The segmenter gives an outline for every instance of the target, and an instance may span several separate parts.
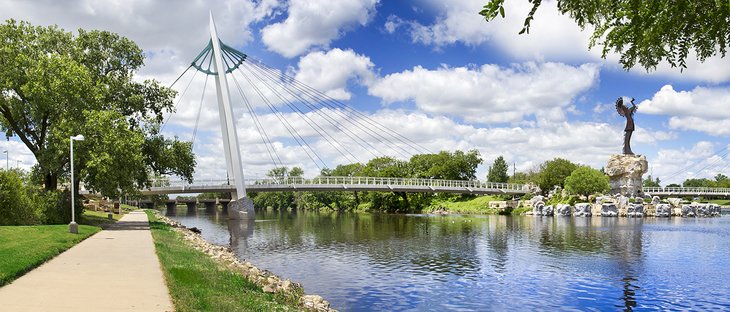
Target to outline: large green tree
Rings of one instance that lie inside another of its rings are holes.
[[[564,184],[567,191],[573,194],[585,195],[586,196],[596,193],[600,193],[607,192],[610,188],[609,180],[606,175],[597,170],[587,166],[580,166],[571,173],[565,180]]]
[[[564,187],[565,178],[569,176],[578,166],[570,161],[560,158],[556,158],[552,160],[544,162],[540,167],[541,168],[538,181],[538,185],[544,193],[551,190],[556,186]]]
[[[33,153],[38,163],[36,172],[42,177],[46,190],[56,190],[59,180],[69,169],[69,137],[78,134],[85,134],[87,141],[77,143],[75,169],[78,173],[75,183],[84,180],[90,188],[98,190],[108,196],[118,196],[119,191],[128,192],[147,185],[151,175],[157,173],[176,174],[191,181],[195,163],[190,144],[164,138],[158,133],[163,111],[172,111],[172,102],[175,92],[153,80],[139,82],[133,79],[135,73],[143,64],[144,57],[142,51],[133,41],[107,31],[87,31],[80,29],[76,35],[54,26],[45,27],[9,20],[0,26],[0,128],[8,137],[15,136]]]
[[[508,173],[508,166],[506,162],[502,156],[498,156],[494,161],[492,165],[488,170],[487,181],[492,182],[499,182],[504,183],[508,182],[509,178]]]
[[[601,1],[569,0],[557,0],[557,6],[560,13],[569,15],[581,28],[591,27],[593,31],[590,43],[591,48],[597,45],[602,46],[602,54],[604,58],[612,51],[621,55],[620,62],[627,70],[639,64],[648,70],[655,69],[660,62],[665,61],[674,67],[686,68],[686,61],[692,51],[700,61],[718,54],[724,57],[730,40],[730,1],[703,0],[649,1],[631,0]],[[479,13],[489,22],[499,16],[505,17],[504,0],[490,0]],[[519,33],[529,33],[531,23],[538,9],[542,5],[542,0],[526,0],[533,4]]]
[[[449,180],[469,180],[476,179],[476,169],[483,161],[477,149],[466,152],[458,150],[453,152],[442,151],[437,154],[420,154],[412,156],[409,162],[410,166],[413,171],[411,176],[419,178],[446,179]]]

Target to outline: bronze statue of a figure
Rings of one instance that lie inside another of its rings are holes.
[[[627,107],[623,102],[623,98],[619,97],[616,102],[615,106],[619,114],[620,115],[626,118],[626,126],[624,130],[625,131],[624,140],[623,150],[623,154],[627,155],[631,155],[635,154],[631,151],[630,142],[631,136],[635,128],[633,117],[633,115],[637,109],[637,107],[634,103],[634,98],[631,99],[631,103],[632,107]]]

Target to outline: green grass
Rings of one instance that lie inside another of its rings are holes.
[[[298,310],[294,302],[289,302],[281,295],[275,295],[263,292],[260,288],[240,274],[233,271],[214,261],[210,257],[187,244],[182,238],[181,234],[174,231],[166,224],[157,220],[152,210],[146,210],[150,221],[150,226],[155,243],[157,254],[160,260],[173,303],[176,311],[289,311]]]
[[[113,214],[113,220],[108,220],[108,212],[84,210],[84,211],[79,220],[79,223],[88,225],[97,226],[101,226],[105,225],[112,224],[118,221],[124,215],[117,214]]]
[[[457,198],[453,200],[435,201],[431,205],[428,210],[432,211],[440,207],[445,207],[450,213],[469,214],[496,214],[501,210],[488,208],[490,201],[499,201],[500,199],[494,196],[478,196],[474,198],[468,199]]]
[[[724,199],[718,199],[714,200],[708,200],[705,202],[713,203],[722,206],[730,206],[730,200]]]
[[[7,284],[90,236],[101,229],[97,227],[84,225],[79,225],[79,234],[68,233],[68,225],[44,225],[40,226],[0,226],[0,286]]]

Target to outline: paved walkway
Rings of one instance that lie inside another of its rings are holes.
[[[135,211],[126,215],[111,228],[100,232],[87,239],[8,285],[0,288],[0,311],[173,311],[172,305],[155,250],[146,215],[143,211]]]

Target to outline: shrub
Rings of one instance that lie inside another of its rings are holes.
[[[31,193],[23,182],[23,177],[21,172],[14,170],[4,171],[0,170],[0,225],[28,225],[38,223],[38,214],[34,208],[35,206],[31,198]]]

